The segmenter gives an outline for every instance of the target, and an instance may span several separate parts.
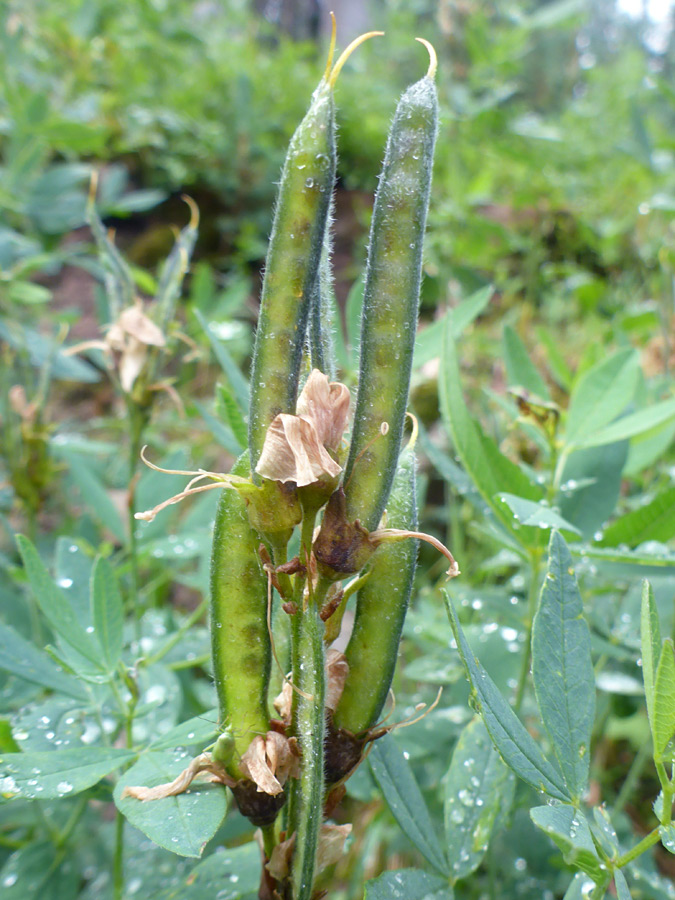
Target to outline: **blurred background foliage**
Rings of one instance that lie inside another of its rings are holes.
[[[143,618],[126,632],[128,663],[162,650],[163,668],[147,675],[139,729],[167,729],[214,706],[203,612],[215,494],[169,510],[131,535],[127,523],[130,471],[138,509],[150,508],[184,485],[182,477],[137,470],[124,396],[109,378],[102,350],[83,343],[100,340],[113,319],[102,284],[115,256],[96,249],[86,202],[92,173],[99,172],[97,210],[126,260],[139,297],[162,293],[161,268],[190,215],[180,196],[194,197],[202,218],[189,272],[171,326],[145,438],[164,467],[227,470],[242,446],[251,338],[278,174],[291,136],[325,67],[328,7],[306,0],[5,0],[0,28],[0,606],[2,622],[44,646],[34,607],[15,601],[25,581],[14,548],[14,532],[30,533],[63,589],[88,579],[96,553],[114,562],[130,612],[137,587]],[[478,420],[535,481],[542,481],[547,443],[520,419],[506,387],[526,386],[565,408],[581,378],[615,350],[631,369],[625,406],[629,415],[672,395],[675,316],[675,14],[672,5],[611,0],[372,0],[358,4],[335,0],[340,47],[369,27],[387,31],[353,55],[338,82],[339,159],[335,235],[335,277],[344,335],[339,347],[343,381],[354,385],[361,274],[374,187],[396,98],[428,65],[417,34],[431,41],[438,51],[441,116],[428,232],[420,336],[413,376],[412,406],[422,422],[420,503],[424,529],[446,536],[462,565],[463,578],[454,595],[497,683],[513,687],[529,582],[537,578],[495,525],[439,420],[438,367],[444,312],[454,309],[464,393]],[[650,566],[648,550],[613,566],[584,558],[578,572],[592,602],[595,647],[605,673],[594,774],[600,794],[627,804],[626,772],[647,799],[659,791],[653,778],[629,767],[648,734],[636,677],[638,576],[651,574],[663,614],[672,620],[673,575]],[[618,527],[626,553],[648,540],[660,554],[673,535],[673,416],[598,452],[575,480],[589,492],[562,506],[565,517],[603,550],[602,526],[646,507],[662,518],[644,528]],[[406,751],[434,810],[440,809],[437,787],[467,713],[467,692],[437,592],[442,566],[423,549],[417,600],[407,622],[404,660],[397,686],[402,716],[442,684],[452,686],[451,699],[405,736]],[[498,835],[482,874],[457,897],[479,897],[499,883],[503,896],[561,896],[571,872],[548,865],[551,849],[518,804],[508,832]],[[335,872],[345,897],[360,898],[363,879],[418,858],[382,808],[365,771],[358,773],[347,800],[356,825],[352,852]],[[8,674],[0,677],[0,743],[39,728],[45,693]],[[101,817],[90,809],[73,834],[92,873],[79,896],[108,896],[96,880],[112,841],[104,823],[100,847],[84,827]],[[0,805],[0,856],[43,834],[27,813]],[[160,849],[152,874],[140,862],[149,849],[134,832],[127,849],[134,880],[175,876],[175,859]],[[638,799],[621,822],[622,834],[641,829],[651,802]],[[671,897],[651,866],[641,896]],[[219,840],[238,841],[247,825],[230,817]],[[106,712],[110,735],[123,726]]]

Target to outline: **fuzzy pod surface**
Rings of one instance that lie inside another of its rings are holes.
[[[295,413],[298,381],[312,295],[317,290],[319,270],[335,176],[336,157],[335,142],[335,117],[332,85],[324,78],[315,91],[308,111],[292,137],[282,172],[266,262],[252,364],[249,430],[249,446],[252,471],[258,462],[268,426],[278,413]]]
[[[438,112],[436,91],[432,72],[407,89],[399,101],[389,135],[381,177],[374,205],[367,262],[361,330],[360,369],[352,438],[345,476],[348,517],[359,520],[370,531],[377,528],[389,494],[396,471],[407,405],[418,312],[422,265],[423,240],[429,201]],[[379,432],[386,421],[389,431],[384,435]]]
[[[369,578],[358,592],[353,630],[345,654],[349,667],[349,672],[342,695],[333,715],[333,728],[346,730],[355,736],[374,726],[380,718],[393,678],[402,630],[412,590],[419,542],[411,539],[381,546],[373,558]],[[416,531],[417,519],[415,480],[415,457],[413,451],[405,450],[401,457],[387,508],[387,527]]]
[[[224,489],[220,497],[215,521],[211,565],[211,595],[210,612],[213,670],[219,705],[220,720],[234,737],[234,759],[228,768],[235,777],[242,777],[236,766],[236,759],[245,752],[256,734],[265,734],[269,727],[267,698],[271,659],[271,645],[266,623],[267,603],[267,584],[258,559],[259,536],[250,524],[245,502],[234,489]],[[244,453],[235,464],[232,474],[246,476],[249,472],[248,455]]]

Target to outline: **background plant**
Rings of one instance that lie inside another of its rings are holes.
[[[529,612],[539,601],[531,573],[546,571],[546,530],[526,531],[495,493],[519,496],[512,469],[480,488],[450,435],[486,433],[535,485],[564,454],[569,471],[554,490],[551,478],[534,497],[536,527],[547,502],[584,536],[564,530],[584,603],[598,688],[591,762],[591,797],[605,799],[624,854],[657,822],[650,805],[661,789],[651,759],[636,636],[642,577],[650,578],[665,637],[672,623],[670,574],[672,422],[661,409],[647,431],[621,434],[595,451],[562,420],[552,441],[545,414],[542,427],[504,392],[506,370],[512,387],[541,393],[541,381],[562,412],[585,395],[593,364],[623,350],[609,367],[631,398],[615,417],[640,414],[672,396],[667,342],[672,312],[671,48],[643,43],[652,29],[648,21],[629,22],[608,5],[454,9],[393,4],[373,21],[388,31],[387,44],[368,46],[341,77],[341,182],[354,190],[337,196],[356,222],[339,248],[338,297],[362,265],[358,248],[370,204],[357,190],[371,189],[396,93],[418,74],[410,33],[423,33],[439,49],[441,119],[423,294],[425,326],[416,343],[412,407],[424,425],[418,443],[425,455],[418,487],[422,528],[449,537],[464,572],[451,594],[470,644],[505,697],[514,697],[521,677]],[[195,194],[205,219],[192,277],[177,314],[201,356],[170,370],[187,407],[184,420],[161,398],[147,434],[152,459],[172,469],[198,463],[222,472],[243,445],[252,313],[247,306],[269,228],[271,201],[285,145],[323,66],[324,51],[282,40],[257,50],[266,25],[243,11],[238,32],[232,8],[208,21],[211,56],[186,7],[126,4],[122,15],[88,3],[56,17],[53,5],[20,6],[18,29],[2,31],[15,54],[3,73],[1,153],[6,165],[17,113],[30,110],[35,94],[48,97],[34,128],[47,163],[124,162],[134,187]],[[140,645],[125,624],[123,658],[138,673],[141,694],[133,716],[138,745],[154,737],[150,766],[162,759],[163,730],[185,721],[197,749],[208,742],[213,710],[206,631],[199,623],[182,630],[204,595],[214,498],[206,494],[189,508],[171,507],[168,520],[139,526],[140,593],[144,607]],[[127,478],[122,421],[102,380],[82,388],[56,355],[47,414],[47,447],[61,470],[49,473],[32,534],[85,629],[93,624],[85,585],[96,553],[109,556],[127,599],[123,494]],[[42,670],[16,633],[43,649],[53,628],[30,603],[16,603],[25,582],[10,534],[29,529],[12,489],[4,486],[2,622],[13,629],[4,653],[3,739],[30,751],[114,743],[124,726],[126,705],[103,700],[105,689],[93,682],[94,700],[57,694],[55,669]],[[447,684],[439,709],[392,740],[415,775],[437,835],[443,813],[438,787],[469,714],[464,679],[434,578],[436,558],[423,549],[415,597],[407,622],[396,691],[401,718]],[[49,871],[59,897],[109,893],[114,841],[107,780],[75,796],[36,803],[14,799],[1,808],[5,890],[42,897],[36,871]],[[490,846],[472,875],[454,884],[455,896],[563,896],[575,871],[528,815],[541,801],[519,781],[507,830],[497,817]],[[427,866],[388,812],[366,766],[348,783],[354,838],[332,881],[344,896],[362,897],[363,882],[389,867]],[[195,863],[177,857],[128,829],[125,868],[129,896],[184,891]],[[224,861],[232,858],[233,890],[258,881],[257,853],[251,846],[223,855],[210,853],[215,844],[233,848],[246,836],[241,818],[228,817],[189,888],[213,894],[212,866],[221,890]],[[152,212],[123,220],[101,202],[106,224],[116,227],[118,246],[152,274],[174,238]],[[38,265],[11,278],[53,291],[62,283],[42,260],[42,244],[63,252],[63,237],[5,211],[3,247],[31,247]],[[56,302],[21,309],[3,293],[3,320],[53,328],[79,321],[81,293],[61,306]],[[626,872],[633,896],[670,896],[668,850],[641,855]],[[457,347],[464,407],[454,391],[441,424],[436,392],[442,336],[448,324]],[[355,378],[359,288],[344,307],[345,338],[337,347],[343,381]],[[146,470],[139,481],[137,503],[148,509],[184,483]],[[30,404],[40,363],[28,359],[6,387],[23,383]],[[519,715],[530,728],[539,726],[534,694],[526,681]],[[19,80],[22,98],[8,115],[7,78]],[[165,58],[186,75],[189,91],[162,73]],[[458,748],[470,747],[490,748],[473,726]],[[89,167],[77,181],[83,223]],[[184,223],[182,203],[164,207],[171,222]],[[208,143],[230,147],[238,134],[237,153],[203,152]],[[363,95],[365,70],[383,89]],[[50,197],[37,203],[44,219],[57,207]],[[237,75],[213,72],[232,57]],[[539,371],[537,380],[523,359],[523,346]],[[205,189],[226,179],[236,192]],[[144,95],[143,116],[132,107]],[[108,65],[109,78],[91,79]],[[607,464],[593,471],[592,455]]]

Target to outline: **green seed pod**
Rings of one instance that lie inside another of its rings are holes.
[[[332,240],[330,231],[333,214],[333,204],[331,201],[318,274],[312,293],[310,304],[309,337],[309,356],[312,369],[320,369],[332,382],[336,377],[336,363],[333,337],[335,300],[333,293],[332,273],[331,268]]]
[[[293,136],[283,168],[267,257],[252,365],[249,434],[251,466],[254,470],[260,455],[268,426],[278,413],[294,413],[311,296],[316,284],[334,181],[336,160],[334,102],[331,82],[325,77],[314,92],[309,110]]]
[[[348,519],[357,519],[370,531],[377,528],[389,494],[396,470],[406,411],[418,311],[423,242],[430,191],[434,147],[437,129],[437,99],[434,81],[436,56],[428,45],[432,61],[428,74],[406,90],[400,99],[389,135],[383,168],[373,210],[366,274],[362,320],[359,379],[352,438],[345,476]],[[384,422],[389,426],[386,434],[380,433]]]
[[[224,489],[221,495],[215,520],[211,568],[211,630],[214,677],[218,696],[220,722],[227,722],[229,731],[234,737],[234,757],[227,768],[234,777],[241,778],[236,761],[246,750],[256,734],[265,734],[269,728],[267,697],[271,656],[270,640],[266,622],[267,604],[267,584],[258,559],[259,537],[249,521],[245,502],[234,489]],[[246,453],[234,465],[233,474],[246,476],[250,472]]]
[[[347,730],[352,735],[362,734],[375,725],[380,717],[392,682],[402,630],[412,590],[417,554],[417,540],[382,545],[374,555],[368,579],[358,592],[354,625],[345,654],[349,667],[349,672],[343,692],[333,716],[333,731]],[[413,452],[406,450],[402,455],[387,509],[387,527],[415,530],[417,522],[415,487],[415,458]],[[335,745],[334,753],[338,751],[340,740],[332,740],[328,746]],[[332,765],[341,778],[340,765]]]

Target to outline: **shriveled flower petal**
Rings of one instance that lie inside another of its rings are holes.
[[[143,786],[126,786],[122,793],[122,798],[129,797],[143,801],[150,801],[178,795],[186,791],[198,775],[206,776],[204,780],[231,785],[232,780],[226,773],[223,767],[218,763],[213,761],[210,753],[202,753],[191,761],[188,767],[179,774],[176,779],[172,782],[151,787]]]
[[[133,337],[129,337],[122,353],[119,363],[118,369],[121,387],[127,394],[131,391],[136,380],[142,370],[147,358],[147,345]]]
[[[122,311],[117,322],[118,326],[128,335],[134,338],[143,344],[162,347],[166,345],[166,340],[160,328],[141,310],[140,306],[131,306]]]
[[[283,791],[283,785],[290,775],[296,774],[298,762],[298,752],[296,743],[294,739],[289,739],[276,732],[268,731],[265,736],[259,735],[255,737],[242,757],[239,767],[242,773],[256,784],[258,792],[265,793],[276,796]]]
[[[348,388],[342,383],[329,381],[326,375],[317,369],[313,369],[308,378],[298,399],[296,409],[297,415],[313,424],[321,444],[335,452],[340,446],[347,422],[350,402],[350,394]]]
[[[333,824],[323,824],[321,828],[319,836],[317,858],[317,866],[319,872],[325,868],[339,861],[343,854],[345,842],[352,829],[352,824],[337,825]]]
[[[283,483],[294,482],[300,487],[314,483],[323,478],[335,478],[342,470],[325,449],[312,422],[299,417],[281,413],[273,420],[268,429],[256,471],[265,478]]]
[[[293,835],[275,846],[273,850],[270,858],[265,867],[273,878],[279,883],[286,879],[290,871],[290,864],[295,844],[296,833],[293,833]]]
[[[332,712],[335,710],[341,697],[349,670],[349,666],[345,654],[333,648],[327,652],[325,668],[326,668],[326,683],[325,706]]]

